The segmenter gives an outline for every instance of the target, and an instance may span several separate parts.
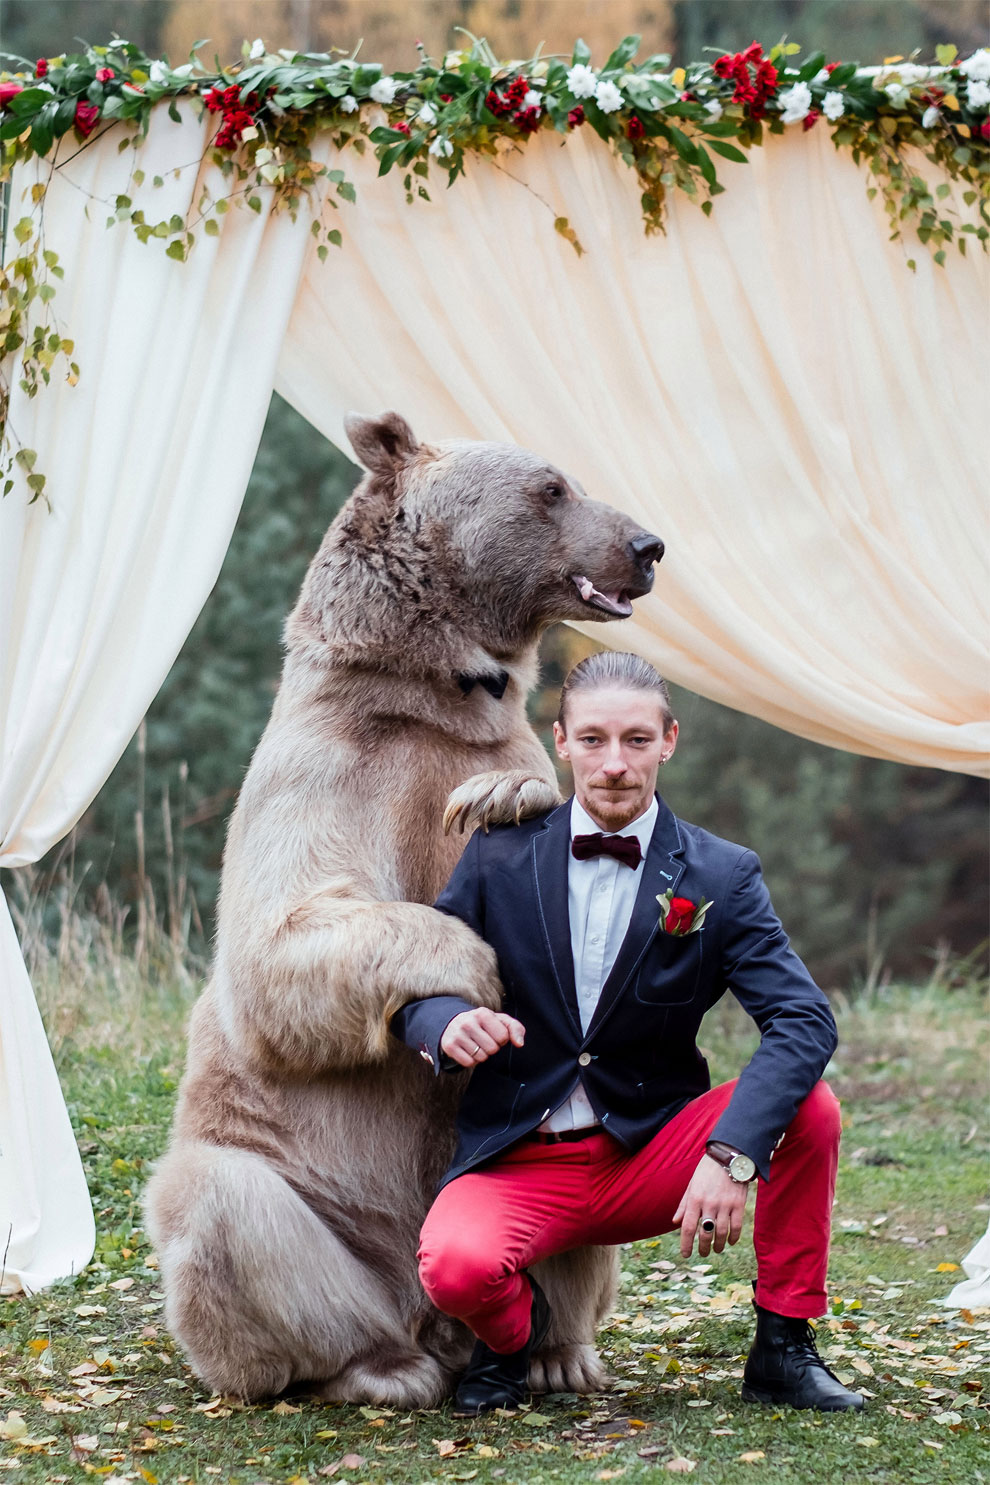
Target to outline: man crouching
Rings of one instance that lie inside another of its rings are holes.
[[[820,1077],[837,1043],[828,1002],[793,951],[774,911],[755,854],[677,818],[656,792],[658,771],[671,757],[679,735],[665,684],[654,668],[634,655],[606,652],[581,662],[566,679],[554,732],[557,752],[573,769],[575,798],[540,817],[474,835],[436,906],[471,926],[495,951],[505,995],[498,1013],[445,994],[407,1005],[393,1017],[392,1031],[442,1069],[474,1068],[459,1112],[457,1151],[421,1232],[419,1277],[435,1306],[467,1323],[478,1340],[455,1397],[459,1416],[518,1406],[526,1395],[529,1361],[550,1325],[550,1306],[527,1269],[544,1257],[584,1245],[626,1243],[680,1228],[682,1254],[718,1252],[741,1235],[750,1185],[758,1180],[752,1236],[757,1257],[756,1334],[745,1368],[742,1396],[748,1401],[832,1411],[863,1408],[863,1396],[844,1387],[818,1357],[810,1319],[823,1313],[840,1124],[838,1101]],[[760,1029],[761,1044],[738,1078],[713,1089],[696,1039],[702,1017],[729,988]]]

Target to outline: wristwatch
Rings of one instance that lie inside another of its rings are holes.
[[[716,1141],[709,1141],[706,1146],[706,1154],[726,1169],[733,1181],[739,1184],[749,1184],[757,1174],[755,1162],[748,1156],[723,1143]]]

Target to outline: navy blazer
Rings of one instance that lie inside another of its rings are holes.
[[[828,1001],[791,947],[771,904],[756,854],[677,818],[658,795],[659,810],[628,929],[586,1032],[582,1031],[575,989],[568,907],[570,801],[522,824],[475,831],[436,906],[470,925],[496,951],[504,992],[503,1009],[527,1028],[524,1047],[506,1046],[473,1070],[459,1109],[457,1149],[441,1185],[492,1158],[538,1125],[567,1098],[579,1076],[602,1126],[631,1153],[642,1146],[687,1103],[710,1088],[709,1069],[695,1042],[704,1013],[730,989],[760,1029],[761,1039],[712,1135],[750,1155],[765,1180],[774,1146],[825,1069],[838,1041]],[[441,1071],[440,1040],[450,1019],[473,1006],[456,996],[437,996],[408,1003],[392,1019],[391,1030]],[[657,897],[668,890],[699,903],[703,896],[712,902],[700,930],[678,937],[660,930]]]

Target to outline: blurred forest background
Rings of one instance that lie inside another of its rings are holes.
[[[324,531],[360,476],[356,466],[275,396],[239,522],[216,588],[134,741],[78,828],[35,869],[2,875],[23,935],[30,922],[54,942],[82,912],[120,941],[146,942],[150,923],[192,963],[207,959],[225,825],[278,684],[281,625]],[[663,780],[665,796],[677,813],[755,849],[794,944],[826,986],[854,987],[891,972],[905,979],[928,979],[936,962],[967,958],[961,976],[986,958],[988,889],[987,786],[978,779],[868,759],[821,747],[673,687],[683,740]],[[639,32],[645,51],[670,51],[676,60],[787,37],[831,56],[866,64],[949,41],[965,52],[988,42],[986,0],[603,0],[229,0],[0,0],[0,50],[32,59],[121,35],[177,63],[204,37],[203,58],[237,59],[242,39],[261,35],[271,47],[351,51],[363,37],[362,56],[398,70],[415,65],[417,39],[435,56],[463,42],[456,25],[488,38],[502,57],[566,50],[583,35],[598,62],[624,34]],[[547,743],[562,675],[595,645],[563,627],[545,637],[542,689],[533,697],[532,716]]]

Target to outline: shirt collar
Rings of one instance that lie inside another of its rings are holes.
[[[639,841],[642,855],[645,859],[659,811],[656,795],[654,795],[647,810],[618,833],[627,836],[635,836]],[[601,828],[582,806],[575,794],[571,800],[570,831],[571,839],[580,834],[601,833]]]

